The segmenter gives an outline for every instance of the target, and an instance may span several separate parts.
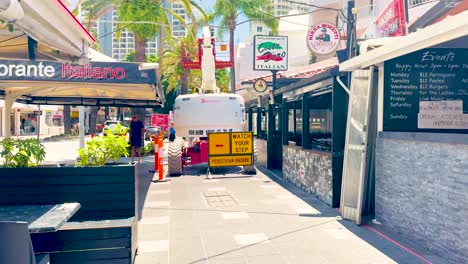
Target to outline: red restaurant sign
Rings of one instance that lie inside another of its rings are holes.
[[[406,29],[406,21],[404,4],[404,0],[393,0],[387,7],[379,16],[376,20],[376,38],[385,37],[389,37],[400,36],[405,35]]]

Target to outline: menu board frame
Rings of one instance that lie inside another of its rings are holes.
[[[468,49],[458,48],[427,48],[389,60],[384,62],[383,125],[383,131],[416,132],[445,133],[468,133],[468,59]]]

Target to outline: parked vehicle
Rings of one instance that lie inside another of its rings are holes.
[[[105,136],[107,135],[108,131],[110,131],[115,134],[116,134],[115,128],[119,123],[122,127],[126,127],[126,125],[120,121],[113,120],[109,120],[104,123],[103,134]]]
[[[145,129],[145,140],[151,140],[150,135],[153,137],[155,136],[153,135],[159,135],[162,129],[158,126],[150,126]]]

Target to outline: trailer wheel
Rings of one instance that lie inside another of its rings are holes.
[[[169,175],[174,176],[182,175],[182,162],[181,157],[182,155],[183,141],[179,141],[177,140],[173,142],[172,141],[169,145],[168,152],[168,171]]]
[[[254,140],[253,151],[253,165],[247,166],[243,166],[243,172],[246,174],[255,175],[257,172],[257,170],[255,166],[257,159],[257,148]]]

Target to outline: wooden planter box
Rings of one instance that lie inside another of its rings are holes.
[[[19,205],[49,204],[71,202],[77,202],[81,203],[81,208],[69,221],[82,221],[116,219],[120,219],[132,217],[138,217],[138,199],[137,190],[138,186],[137,167],[133,165],[111,165],[100,167],[45,167],[23,168],[0,168],[0,206]]]

